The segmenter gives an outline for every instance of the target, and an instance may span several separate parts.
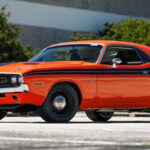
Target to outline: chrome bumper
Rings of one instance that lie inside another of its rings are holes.
[[[29,92],[29,88],[28,85],[24,84],[19,85],[21,86],[16,87],[2,88],[0,88],[0,94],[14,93],[18,93]]]

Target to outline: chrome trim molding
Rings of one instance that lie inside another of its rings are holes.
[[[2,88],[0,88],[0,94],[4,94],[13,93],[18,93],[29,92],[29,89],[28,85],[24,84],[19,85],[21,86],[16,87]]]
[[[8,75],[6,74],[11,75],[21,75],[22,77],[22,74],[21,73],[11,72],[0,72],[0,76],[1,74],[4,75]]]

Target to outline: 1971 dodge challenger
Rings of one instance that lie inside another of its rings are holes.
[[[27,112],[37,110],[43,119],[48,122],[67,122],[73,118],[78,109],[84,110],[89,118],[94,121],[106,121],[110,119],[115,111],[147,111],[150,107],[150,47],[138,44],[114,41],[79,41],[75,42],[68,42],[56,44],[48,47],[43,50],[27,62],[4,65],[0,67],[0,120],[4,117],[8,111],[17,112]]]

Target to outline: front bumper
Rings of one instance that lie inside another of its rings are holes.
[[[29,92],[29,88],[27,84],[21,84],[20,86],[16,87],[2,88],[0,88],[0,94],[5,94],[14,93],[18,93]]]

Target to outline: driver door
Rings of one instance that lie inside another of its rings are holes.
[[[130,108],[133,109],[142,108],[146,107],[149,102],[150,104],[150,86],[149,82],[148,73],[145,69],[144,71],[145,65],[142,60],[136,49],[132,48],[133,47],[121,46],[112,46],[108,48],[107,48],[104,55],[98,68],[97,79],[97,98],[96,103],[99,108],[110,108],[119,109],[123,108],[126,109]],[[112,64],[112,60],[115,58],[120,58],[122,62],[115,67],[117,68],[113,68]]]

